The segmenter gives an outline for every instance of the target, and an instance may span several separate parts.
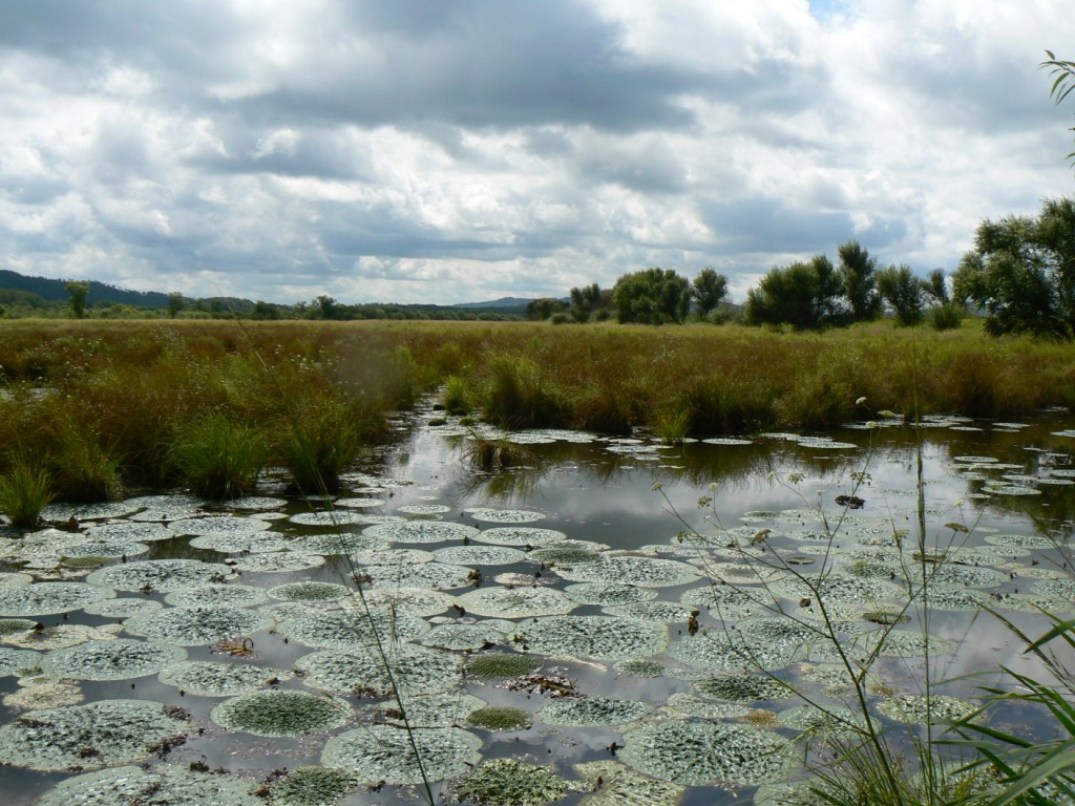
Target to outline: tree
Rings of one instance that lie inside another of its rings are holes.
[[[789,324],[797,330],[815,329],[839,323],[841,310],[840,302],[841,282],[831,261],[821,253],[808,262],[797,262],[785,267],[774,268],[760,282],[758,287],[749,291],[745,308],[745,320],[751,324]]]
[[[542,321],[549,319],[553,314],[561,312],[568,306],[561,300],[553,298],[538,298],[527,303],[526,310],[526,315],[529,320]]]
[[[1046,200],[1038,217],[1010,216],[998,222],[984,221],[977,230],[974,249],[964,256],[954,276],[954,293],[958,301],[970,301],[988,311],[987,330],[994,334],[1025,332],[1038,335],[1069,339],[1075,336],[1075,199]]]
[[[75,318],[82,319],[85,315],[86,302],[90,287],[89,283],[85,281],[70,281],[65,284],[65,289],[69,295],[69,306]]]
[[[882,301],[876,290],[876,260],[857,242],[852,240],[838,247],[840,262],[840,276],[851,319],[855,321],[868,321],[876,318],[881,309]]]
[[[718,273],[711,267],[704,267],[692,283],[690,291],[700,319],[707,319],[717,308],[727,295],[727,278],[723,275]]]
[[[922,287],[924,292],[929,298],[932,304],[940,306],[949,304],[951,300],[947,286],[947,279],[944,269],[937,268],[931,271],[927,279],[922,281]]]
[[[684,322],[689,310],[692,288],[689,281],[672,270],[654,267],[620,276],[613,289],[613,302],[616,308],[618,321],[622,323],[663,324]]]
[[[611,304],[611,296],[610,292],[602,290],[597,283],[579,288],[572,288],[570,292],[571,304],[570,311],[573,318],[579,322],[585,322],[593,318],[605,318],[605,313]]]
[[[174,319],[185,306],[185,299],[181,292],[175,291],[168,294],[167,308],[169,317]]]
[[[1059,106],[1075,88],[1075,62],[1057,60],[1051,51],[1047,50],[1045,52],[1049,59],[1040,64],[1041,68],[1050,68],[1049,74],[1056,77],[1050,91],[1050,95]],[[1075,166],[1075,150],[1066,156]],[[1075,131],[1075,127],[1071,127],[1071,131]]]
[[[920,323],[923,317],[922,283],[908,266],[904,265],[897,266],[893,265],[877,273],[877,286],[881,296],[901,326],[911,326]]]

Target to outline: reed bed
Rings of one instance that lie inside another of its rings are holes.
[[[648,427],[673,439],[774,430],[822,430],[856,417],[855,400],[866,397],[872,410],[907,416],[916,411],[988,417],[1018,417],[1049,406],[1070,406],[1075,400],[1075,351],[1068,345],[1020,337],[988,338],[973,321],[954,331],[898,328],[883,322],[823,333],[794,334],[732,325],[664,328],[613,325],[555,326],[544,323],[412,322],[27,321],[0,322],[0,446],[0,474],[25,455],[40,457],[61,499],[79,500],[117,496],[123,486],[164,487],[186,484],[237,494],[249,488],[261,462],[290,468],[297,488],[309,486],[314,475],[332,481],[360,452],[382,439],[388,414],[411,406],[418,397],[443,385],[449,406],[507,427],[568,427],[617,434]],[[251,452],[240,480],[202,483],[215,472],[189,443],[207,421],[246,437],[238,444],[265,446]],[[317,467],[307,468],[294,457],[316,455]],[[184,467],[184,457],[201,465]]]

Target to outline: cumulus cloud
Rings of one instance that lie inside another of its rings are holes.
[[[656,264],[692,275],[708,264],[727,274],[738,296],[767,269],[857,239],[884,262],[906,262],[920,270],[954,267],[982,219],[1037,211],[1043,198],[1070,193],[1070,109],[1053,107],[1040,60],[1075,39],[1075,19],[1058,0],[1018,4],[959,0],[764,0],[748,3],[573,0],[432,3],[325,0],[278,3],[110,0],[93,3],[39,2],[6,5],[0,15],[0,268],[57,277],[88,277],[134,288],[293,302],[326,293],[346,301],[464,301],[506,296],[560,295],[582,283],[610,284],[623,273]]]

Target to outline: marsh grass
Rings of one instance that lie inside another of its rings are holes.
[[[36,527],[40,520],[40,513],[54,497],[50,476],[42,465],[20,456],[13,461],[6,473],[0,476],[0,511],[7,516],[13,526],[28,529]]]
[[[257,482],[266,460],[267,450],[264,437],[257,429],[218,413],[212,413],[205,417],[188,424],[180,430],[171,446],[170,459],[179,480],[196,495],[212,500],[222,500],[251,494],[256,490]]]
[[[67,501],[91,503],[117,500],[122,497],[123,488],[120,470],[120,460],[116,451],[102,442],[91,425],[81,426],[69,421],[59,424],[48,458],[48,465],[57,498]]]
[[[352,431],[367,445],[383,437],[386,415],[412,404],[419,394],[447,383],[453,410],[481,411],[489,421],[507,427],[568,427],[624,435],[636,427],[665,428],[689,412],[688,436],[701,437],[765,430],[825,429],[853,416],[849,401],[866,394],[874,406],[910,418],[915,410],[1011,418],[1054,405],[1075,405],[1075,355],[1066,346],[1022,338],[986,338],[975,320],[957,330],[899,329],[882,322],[825,333],[782,334],[732,325],[653,328],[607,324],[561,329],[543,323],[291,322],[233,323],[188,321],[0,321],[0,376],[6,396],[0,397],[0,444],[25,445],[44,457],[56,437],[55,423],[69,422],[86,445],[65,450],[50,467],[58,473],[66,453],[100,479],[114,465],[124,485],[164,488],[173,482],[167,458],[188,423],[213,410],[263,430],[270,445],[270,461],[287,462],[283,423],[296,421],[318,469],[332,485],[334,470],[354,457]],[[288,463],[307,487],[312,478],[294,458]],[[296,401],[292,413],[281,411],[283,399]],[[333,435],[330,420],[348,423]]]
[[[980,711],[957,723],[953,728],[962,739],[951,743],[974,750],[978,761],[967,766],[972,772],[986,770],[998,780],[999,791],[990,806],[1012,803],[1024,803],[1046,806],[1058,802],[1075,803],[1075,670],[1071,664],[1075,652],[1075,621],[1062,619],[1052,614],[1042,613],[1051,624],[1051,628],[1034,640],[1019,625],[992,609],[992,614],[1026,645],[1023,654],[1035,657],[1048,677],[1042,678],[1003,667],[1009,687],[984,686],[987,702]],[[1011,704],[1029,706],[1047,716],[1054,735],[1038,738],[980,722],[980,715]]]

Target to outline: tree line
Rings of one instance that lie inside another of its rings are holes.
[[[721,323],[734,318],[748,325],[787,326],[796,330],[818,330],[888,317],[905,327],[928,321],[936,329],[958,327],[966,314],[984,315],[986,331],[992,334],[1023,333],[1062,339],[1075,339],[1075,198],[1047,200],[1038,216],[1009,216],[997,222],[986,220],[978,226],[973,248],[965,254],[951,277],[940,267],[921,278],[906,264],[883,266],[857,241],[851,240],[838,247],[836,264],[825,254],[771,269],[749,292],[742,308],[727,302],[728,278],[707,266],[692,281],[670,269],[655,267],[623,274],[609,290],[595,284],[572,288],[567,299],[541,298],[527,305],[527,318],[559,323],[616,320],[620,322],[660,325],[699,321]]]

